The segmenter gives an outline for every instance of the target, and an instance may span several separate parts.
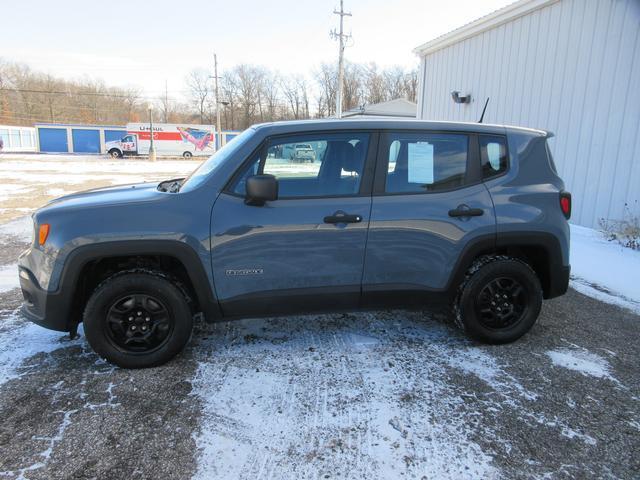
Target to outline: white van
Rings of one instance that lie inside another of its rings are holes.
[[[216,136],[214,127],[210,125],[164,124],[153,124],[154,147],[157,156],[181,156],[185,158],[190,158],[194,156],[208,156],[215,152],[216,148],[215,142]],[[106,150],[112,157],[117,158],[127,155],[148,155],[149,153],[151,135],[149,123],[128,123],[127,128],[127,134],[118,140],[105,143]]]

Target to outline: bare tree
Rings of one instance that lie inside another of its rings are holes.
[[[186,81],[191,99],[197,110],[200,118],[200,123],[204,123],[204,119],[207,108],[207,100],[211,93],[210,86],[209,75],[207,71],[203,69],[194,69],[187,76]]]

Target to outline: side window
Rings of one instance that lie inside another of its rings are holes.
[[[279,198],[300,198],[318,196],[345,196],[358,194],[360,187],[369,141],[369,133],[326,133],[274,138],[253,157],[233,186],[231,191],[238,195],[245,195],[247,177],[258,174],[272,174],[279,180]]]
[[[392,133],[387,136],[388,154],[389,160],[385,191],[389,193],[421,193],[453,189],[464,185],[467,166],[468,148],[468,136],[463,134],[411,133]]]
[[[482,178],[487,179],[504,173],[508,167],[508,159],[506,143],[506,139],[502,136],[484,135],[480,135],[479,139],[481,162]]]

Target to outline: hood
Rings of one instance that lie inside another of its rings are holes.
[[[158,191],[157,187],[158,183],[141,183],[135,184],[98,188],[67,195],[53,200],[40,209],[43,211],[64,208],[80,208],[118,205],[153,201],[166,196],[168,194]]]

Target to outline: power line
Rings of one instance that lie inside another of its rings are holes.
[[[4,91],[20,93],[27,93],[70,96],[85,96],[108,97],[112,98],[137,99],[150,99],[157,100],[159,96],[130,95],[95,92],[58,91],[50,91],[33,89],[11,88],[1,87],[0,91]]]

